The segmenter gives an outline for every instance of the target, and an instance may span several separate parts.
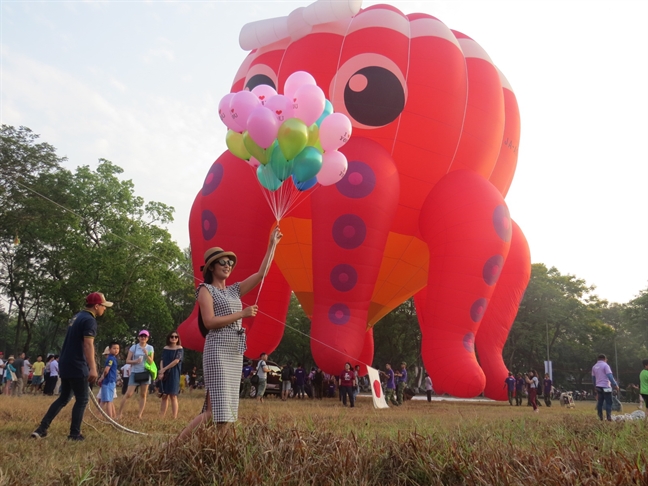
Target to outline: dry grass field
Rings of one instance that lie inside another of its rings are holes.
[[[464,403],[411,401],[398,408],[374,410],[370,398],[359,398],[356,409],[343,408],[337,399],[290,401],[269,398],[261,405],[251,400],[242,400],[238,424],[223,429],[207,428],[182,446],[167,445],[201,408],[203,396],[198,391],[180,396],[180,414],[177,420],[158,417],[159,398],[150,397],[143,420],[137,420],[135,399],[128,404],[123,425],[151,434],[147,436],[128,435],[107,425],[90,402],[83,429],[86,441],[77,443],[67,441],[71,403],[53,423],[48,436],[40,441],[28,438],[53,399],[44,396],[0,397],[0,485],[300,485],[557,485],[648,485],[648,422],[599,423],[592,402],[579,402],[573,411],[555,405],[534,415],[528,407],[511,407],[506,403]]]

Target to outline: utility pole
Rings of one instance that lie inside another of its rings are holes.
[[[616,377],[617,381],[620,387],[620,378],[618,364],[617,344],[616,335],[615,336],[614,343],[615,355],[615,359]]]

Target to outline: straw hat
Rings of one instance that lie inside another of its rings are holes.
[[[204,265],[201,266],[200,270],[204,273],[206,269],[210,267],[212,263],[221,258],[228,256],[233,260],[236,265],[237,258],[235,253],[226,251],[219,247],[214,247],[209,249],[205,252],[204,259]]]

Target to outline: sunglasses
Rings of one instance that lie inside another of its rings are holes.
[[[180,337],[177,335],[171,335],[170,338],[173,339],[177,339]]]
[[[150,336],[144,335],[139,335],[138,338],[147,338]]]
[[[232,260],[220,259],[215,262],[217,263],[221,266],[228,266],[231,268],[233,268],[235,261]]]

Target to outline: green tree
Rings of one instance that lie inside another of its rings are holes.
[[[413,298],[410,298],[377,322],[374,328],[374,367],[384,369],[385,363],[390,363],[394,369],[399,369],[401,362],[406,362],[411,375],[409,381],[410,385],[418,385],[421,378],[422,368],[421,345],[422,337],[417,317]]]
[[[0,133],[0,218],[0,290],[9,297],[12,309],[16,316],[16,322],[12,328],[15,332],[11,348],[13,352],[19,351],[20,343],[24,341],[28,349],[32,334],[31,329],[43,306],[47,304],[42,295],[33,288],[38,282],[43,253],[48,251],[48,247],[36,242],[40,239],[34,236],[50,230],[51,225],[56,223],[58,212],[51,202],[37,194],[51,195],[59,190],[50,178],[62,170],[60,164],[66,159],[57,156],[53,147],[46,143],[38,143],[38,136],[25,127],[16,128],[3,124]],[[26,239],[29,244],[21,245],[21,238]],[[26,339],[22,335],[22,330],[26,330]]]
[[[588,384],[590,372],[599,352],[612,352],[615,332],[614,328],[601,320],[604,304],[593,293],[594,287],[587,285],[585,281],[572,275],[563,275],[554,267],[548,268],[543,264],[533,264],[531,278],[503,352],[504,360],[510,370],[525,371],[532,368],[542,372],[548,354],[553,363],[554,381],[561,383]]]
[[[301,362],[307,370],[314,362],[310,347],[310,320],[305,314],[302,308],[294,294],[292,294],[286,319],[286,326],[283,337],[279,345],[269,358],[281,365],[290,362],[295,366]]]
[[[95,171],[84,165],[73,172],[47,164],[25,184],[13,180],[9,185],[17,196],[11,207],[0,214],[0,287],[16,305],[18,317],[16,342],[24,342],[23,349],[28,350],[33,339],[36,323],[40,323],[39,330],[49,329],[62,334],[70,317],[83,306],[83,296],[92,291],[103,291],[116,305],[100,320],[98,347],[114,338],[128,344],[140,328],[148,328],[152,334],[152,343],[163,346],[165,334],[185,318],[193,304],[193,284],[191,272],[186,273],[188,253],[179,249],[163,226],[172,221],[173,209],[160,202],[146,202],[135,194],[132,182],[119,179],[123,169],[101,158]],[[20,234],[20,241],[14,241],[14,234]],[[24,330],[25,336],[19,339],[18,334]]]

